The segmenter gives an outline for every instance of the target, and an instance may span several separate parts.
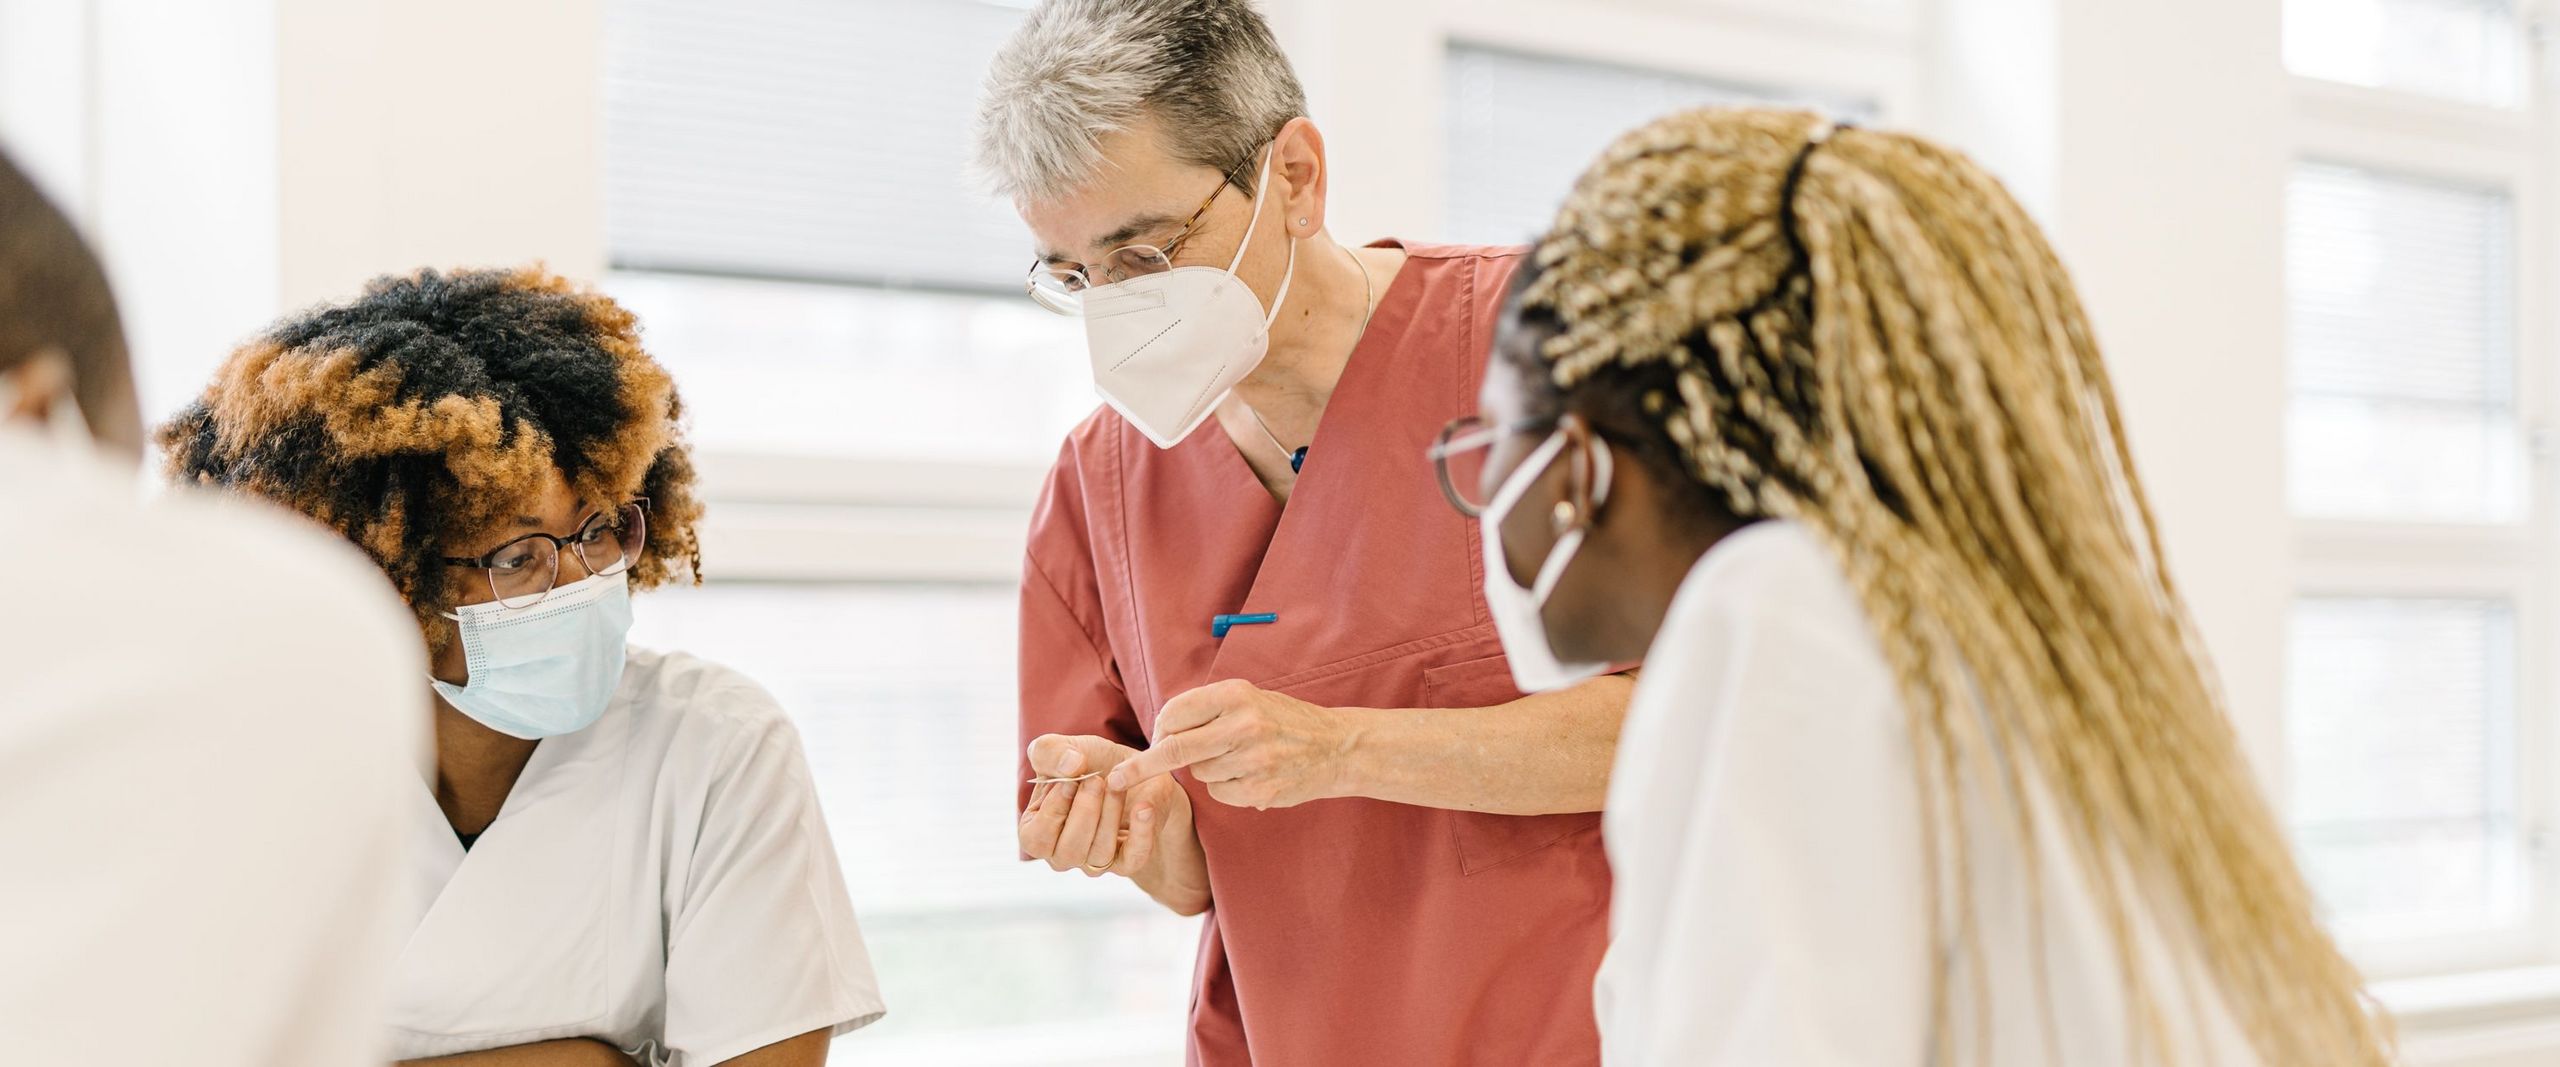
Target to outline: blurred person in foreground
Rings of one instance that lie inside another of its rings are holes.
[[[1624,136],[1585,173],[1513,291],[1476,416],[1453,427],[1440,450],[1452,502],[1484,525],[1487,570],[1547,577],[1528,641],[1565,659],[1645,659],[1611,781],[1605,836],[1616,879],[1610,951],[1595,988],[1603,1051],[1609,1064],[1747,1067],[1774,1064],[2374,1066],[2389,1061],[2387,1027],[2314,915],[2312,898],[2242,753],[2167,564],[2099,350],[2070,279],[2038,228],[1991,176],[1962,155],[1906,134],[1833,127],[1806,112],[1723,108],[1672,115]]]
[[[11,1063],[232,1067],[339,1067],[380,1062],[379,1010],[398,933],[399,876],[405,862],[399,785],[424,759],[423,697],[409,682],[425,666],[389,589],[355,552],[317,528],[265,507],[182,492],[145,503],[137,470],[141,423],[123,334],[101,265],[65,218],[5,156],[0,156],[0,916],[0,1027]]]

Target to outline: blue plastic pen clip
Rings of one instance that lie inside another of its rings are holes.
[[[1224,638],[1232,627],[1240,625],[1255,625],[1276,623],[1279,616],[1275,613],[1261,613],[1257,614],[1221,614],[1213,616],[1212,634],[1216,638]]]

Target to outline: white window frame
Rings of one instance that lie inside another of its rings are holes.
[[[1554,0],[1488,0],[1452,6],[1442,22],[1442,46],[1465,44],[1567,60],[1633,67],[1742,88],[1793,91],[1872,102],[1882,122],[1907,125],[1915,113],[1922,71],[1918,5],[1887,0],[1651,0],[1610,5]]]
[[[1040,466],[713,452],[698,455],[697,464],[709,508],[700,535],[720,581],[827,582],[920,582],[1012,585],[1019,581],[1030,510],[1047,470]]]
[[[2549,846],[2555,769],[2560,767],[2560,700],[2549,653],[2560,640],[2555,617],[2555,518],[2552,440],[2555,387],[2560,387],[2560,300],[2552,299],[2560,232],[2554,228],[2553,114],[2546,9],[2531,0],[2518,12],[2526,38],[2526,92],[2516,108],[2508,108],[2331,82],[2290,73],[2289,163],[2324,162],[2502,190],[2512,198],[2516,236],[2514,268],[2517,420],[2525,447],[2523,515],[2513,523],[2398,522],[2293,517],[2297,597],[2416,597],[2495,598],[2511,604],[2515,629],[2514,781],[2529,883],[2523,916],[2511,927],[2454,935],[2347,941],[2346,948],[2370,977],[2384,981],[2514,970],[2537,985],[2549,983],[2535,966],[2560,962],[2560,887]],[[2422,988],[2415,997],[2389,996],[2396,1007],[2427,1000]]]

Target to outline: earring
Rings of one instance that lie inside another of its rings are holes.
[[[1559,501],[1553,509],[1552,520],[1554,530],[1559,533],[1570,528],[1578,518],[1578,510],[1571,501]]]

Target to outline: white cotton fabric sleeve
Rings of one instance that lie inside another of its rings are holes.
[[[700,698],[758,706],[749,713],[726,716],[741,726],[720,758],[705,803],[704,821],[670,925],[666,971],[665,1041],[673,1067],[701,1067],[818,1029],[842,1034],[873,1022],[884,1014],[884,1004],[821,812],[798,734],[765,691],[742,679]]]
[[[0,1026],[11,1062],[222,1067],[344,1067],[385,1062],[379,1021],[385,982],[399,934],[398,875],[404,868],[400,803],[419,787],[428,723],[420,637],[380,574],[337,538],[261,507],[176,495],[142,506],[130,478],[76,473],[0,438],[0,699],[0,916]]]
[[[1892,682],[1860,612],[1817,545],[1791,525],[1761,524],[1726,539],[1684,585],[1645,667],[1621,743],[1605,820],[1615,878],[1612,942],[1595,988],[1605,1064],[1707,1067],[1860,1065],[1924,1062],[1927,988],[1926,908],[1908,744]]]

